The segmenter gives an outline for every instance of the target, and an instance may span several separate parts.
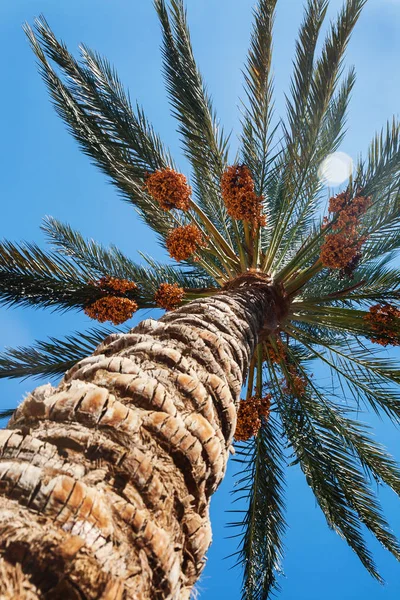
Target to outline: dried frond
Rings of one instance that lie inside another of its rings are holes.
[[[168,211],[174,208],[185,211],[189,210],[189,202],[192,192],[192,188],[188,185],[186,177],[182,174],[170,168],[167,168],[153,172],[146,177],[146,187],[151,196],[159,203],[162,209]]]

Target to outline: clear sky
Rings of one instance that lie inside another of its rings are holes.
[[[174,122],[170,116],[161,74],[160,32],[151,0],[3,0],[0,4],[0,66],[1,79],[0,112],[2,141],[0,191],[1,203],[0,238],[44,242],[39,226],[44,215],[52,215],[105,244],[113,242],[138,261],[137,249],[161,259],[166,258],[156,245],[154,236],[141,224],[132,208],[118,199],[116,192],[81,153],[52,108],[35,66],[35,61],[22,31],[22,24],[43,13],[55,31],[73,51],[81,41],[105,55],[117,68],[133,99],[137,99],[184,169]],[[287,514],[289,529],[286,538],[285,576],[282,580],[281,600],[357,599],[396,600],[400,597],[400,567],[392,557],[371,540],[371,545],[387,585],[382,587],[371,579],[342,540],[329,530],[298,467],[287,468]],[[341,149],[355,159],[360,151],[365,152],[372,135],[394,114],[399,117],[400,75],[400,0],[369,0],[353,36],[347,56],[347,64],[356,66],[358,76],[349,115],[347,138]],[[248,45],[253,0],[187,0],[195,53],[224,126],[233,132],[233,151],[239,134],[238,106],[242,88],[241,70]],[[234,467],[231,462],[226,479],[212,501],[214,541],[206,569],[198,587],[202,598],[240,600],[240,570],[230,570],[233,562],[224,558],[235,550],[234,540],[226,539],[231,532],[226,527]],[[6,309],[0,306],[0,347],[26,345],[50,335],[56,336],[91,326],[92,322],[84,315],[71,312],[64,315],[31,309]],[[274,64],[277,114],[284,110],[284,93],[288,88],[295,38],[302,16],[302,0],[279,0],[276,20]],[[36,383],[27,379],[24,383],[1,381],[0,408],[14,406]],[[381,439],[400,460],[399,432],[385,422],[363,417],[373,423]],[[395,531],[400,534],[399,501],[389,490],[380,490],[379,495]],[[331,0],[329,15],[333,16],[341,5],[340,0]],[[145,316],[138,314],[132,324]]]

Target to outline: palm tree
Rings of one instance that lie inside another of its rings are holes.
[[[133,107],[113,67],[84,45],[78,62],[42,18],[26,31],[57,111],[83,149],[158,236],[175,263],[161,264],[144,255],[140,266],[114,246],[106,248],[50,217],[42,225],[53,247],[46,252],[34,244],[0,244],[0,297],[2,304],[82,310],[94,320],[112,323],[59,339],[39,340],[33,347],[10,349],[0,357],[0,377],[64,376],[58,385],[37,387],[14,412],[8,427],[0,432],[0,595],[6,598],[187,599],[200,575],[211,538],[209,500],[224,476],[229,453],[234,451],[244,467],[236,491],[247,498],[247,510],[240,522],[239,562],[243,565],[243,599],[267,599],[277,586],[285,527],[283,494],[286,447],[301,467],[329,526],[343,537],[375,579],[381,580],[361,532],[364,525],[398,559],[400,548],[381,511],[370,480],[384,483],[400,493],[400,472],[396,463],[352,415],[361,405],[400,422],[400,368],[376,346],[400,345],[399,272],[391,262],[400,243],[400,126],[395,120],[373,139],[368,157],[359,161],[345,190],[329,199],[328,215],[321,213],[324,192],[318,172],[322,161],[338,148],[343,138],[347,107],[355,79],[353,69],[343,76],[343,59],[348,41],[366,0],[348,0],[328,32],[318,57],[315,49],[327,9],[328,0],[308,0],[299,34],[286,118],[271,128],[273,83],[271,73],[272,30],[276,0],[258,0],[246,70],[240,154],[230,164],[228,139],[219,124],[194,59],[182,0],[154,0],[162,28],[164,69],[168,92],[191,171],[191,188],[138,105]],[[158,307],[168,311],[158,322],[148,318],[132,329],[125,324],[136,310]],[[326,387],[311,376],[316,362],[329,368],[334,386]]]

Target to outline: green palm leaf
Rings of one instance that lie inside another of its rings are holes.
[[[384,359],[380,361],[376,356],[372,359],[367,360],[360,355],[360,349],[356,349],[354,344],[349,344],[347,348],[339,348],[332,343],[325,341],[322,348],[317,348],[320,344],[317,337],[296,327],[292,325],[286,329],[318,358],[330,368],[335,376],[344,380],[350,395],[353,399],[357,408],[362,404],[371,406],[378,414],[382,411],[388,415],[394,422],[399,422],[400,413],[399,368],[395,362],[389,362]],[[334,354],[332,358],[328,353]]]
[[[91,329],[83,333],[77,332],[62,339],[52,337],[44,341],[36,341],[33,346],[29,347],[6,348],[0,355],[0,378],[25,378],[29,377],[40,378],[45,377],[53,379],[63,375],[68,370],[74,366],[78,361],[90,355],[105,338],[117,330],[104,327]]]
[[[305,378],[310,392],[298,398],[304,412],[319,427],[324,429],[332,440],[330,444],[325,444],[325,448],[332,456],[332,465],[335,465],[335,454],[337,448],[344,447],[347,457],[353,460],[353,465],[349,460],[348,467],[342,475],[337,475],[338,482],[342,488],[348,504],[356,511],[360,519],[377,538],[396,558],[400,558],[400,548],[399,544],[382,515],[379,503],[364,476],[357,466],[359,460],[362,467],[379,481],[383,479],[398,495],[400,490],[400,470],[392,458],[380,445],[376,445],[365,433],[359,424],[343,416],[343,409],[332,404],[318,389],[306,374],[303,368],[299,367],[300,371]],[[345,466],[341,460],[340,467]]]
[[[307,7],[306,16],[300,34],[300,42],[297,48],[298,65],[295,69],[295,81],[300,80],[299,84],[292,84],[293,94],[298,99],[293,105],[288,101],[288,119],[290,127],[286,134],[286,142],[289,158],[285,179],[285,192],[281,197],[275,219],[276,224],[266,265],[269,269],[274,263],[274,259],[282,243],[288,226],[298,221],[306,206],[308,212],[313,204],[316,212],[319,203],[314,202],[315,193],[310,197],[307,192],[318,187],[316,175],[322,157],[317,151],[320,132],[326,122],[326,116],[341,73],[343,58],[353,29],[367,0],[348,0],[339,15],[336,23],[332,24],[322,49],[321,56],[314,64],[313,59],[319,32],[326,13],[327,2],[320,0],[310,0]],[[309,177],[315,182],[310,185]],[[300,78],[299,73],[305,76]]]
[[[251,170],[254,176],[256,193],[262,196],[265,192],[267,173],[270,159],[269,154],[274,132],[268,132],[272,116],[272,100],[273,88],[271,74],[272,48],[272,30],[277,0],[260,0],[255,10],[255,18],[246,70],[244,75],[247,100],[243,117],[242,152],[243,161]]]
[[[139,107],[135,113],[132,109],[118,78],[108,62],[86,48],[82,48],[82,66],[77,62],[62,43],[58,42],[45,20],[42,18],[35,21],[36,33],[27,25],[25,29],[33,50],[39,61],[40,70],[54,103],[56,109],[83,150],[111,179],[127,200],[137,206],[139,213],[152,228],[164,238],[175,220],[163,212],[154,200],[144,191],[143,184],[146,172],[173,165],[172,160]],[[55,62],[67,79],[65,84],[50,65],[50,60]]]
[[[0,245],[0,303],[10,306],[14,305],[51,307],[55,309],[64,310],[83,307],[87,304],[96,300],[101,296],[97,287],[90,282],[92,273],[86,269],[78,267],[66,258],[53,252],[44,252],[34,244],[24,244],[16,245],[4,240]]]
[[[183,2],[179,0],[171,0],[169,10],[164,0],[155,0],[154,4],[159,17],[163,35],[163,48],[164,70],[167,88],[174,115],[179,123],[179,131],[182,137],[184,151],[192,166],[194,179],[194,189],[198,203],[213,223],[217,224],[221,233],[229,238],[226,210],[221,198],[219,186],[221,177],[227,162],[228,140],[218,123],[210,97],[207,92],[194,58]]]
[[[166,282],[171,284],[175,283],[184,288],[191,289],[215,288],[216,284],[215,280],[210,277],[199,267],[178,268],[172,265],[161,264],[143,255],[148,266],[138,265],[120,251],[115,245],[106,248],[93,240],[85,240],[79,232],[51,217],[47,217],[41,227],[49,239],[59,251],[72,259],[76,264],[81,265],[88,269],[98,277],[108,275],[118,278],[131,280],[138,284],[138,291],[135,296],[141,308],[154,307],[154,296],[160,284]]]
[[[279,234],[278,228],[285,212],[285,194],[289,188],[290,182],[297,160],[296,156],[307,114],[307,104],[310,92],[314,67],[314,56],[319,35],[327,10],[327,0],[308,0],[305,14],[296,43],[296,60],[291,85],[291,99],[287,98],[288,125],[285,129],[284,134],[285,151],[278,156],[277,163],[270,171],[267,178],[267,196],[270,219],[273,223],[275,228],[274,239]],[[272,258],[266,263],[270,266]]]
[[[8,419],[12,417],[15,411],[15,409],[3,409],[1,410],[0,411],[0,420]]]
[[[314,225],[316,211],[321,207],[321,194],[323,187],[319,175],[319,168],[324,159],[331,153],[335,152],[344,138],[348,104],[355,81],[355,74],[352,68],[337,92],[330,101],[329,106],[324,116],[318,136],[314,158],[314,164],[304,182],[302,192],[305,199],[299,203],[299,210],[295,210],[290,225],[282,238],[282,248],[277,252],[276,261],[276,268],[283,266],[291,259],[295,257],[309,234],[310,228]]]
[[[241,499],[246,498],[248,507],[242,520],[230,525],[242,529],[240,546],[237,554],[239,563],[243,564],[244,574],[242,598],[246,600],[265,599],[275,589],[280,589],[276,576],[282,573],[281,561],[283,550],[282,540],[286,527],[284,516],[284,480],[283,465],[284,461],[280,440],[282,433],[277,423],[272,419],[264,423],[257,436],[247,444],[237,445],[235,459],[241,466],[241,470],[236,476],[236,484],[233,495]]]

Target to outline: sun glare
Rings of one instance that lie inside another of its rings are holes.
[[[318,174],[323,183],[328,186],[334,186],[339,185],[348,179],[353,170],[353,161],[350,156],[343,152],[337,152],[330,154],[324,159],[319,168]]]

